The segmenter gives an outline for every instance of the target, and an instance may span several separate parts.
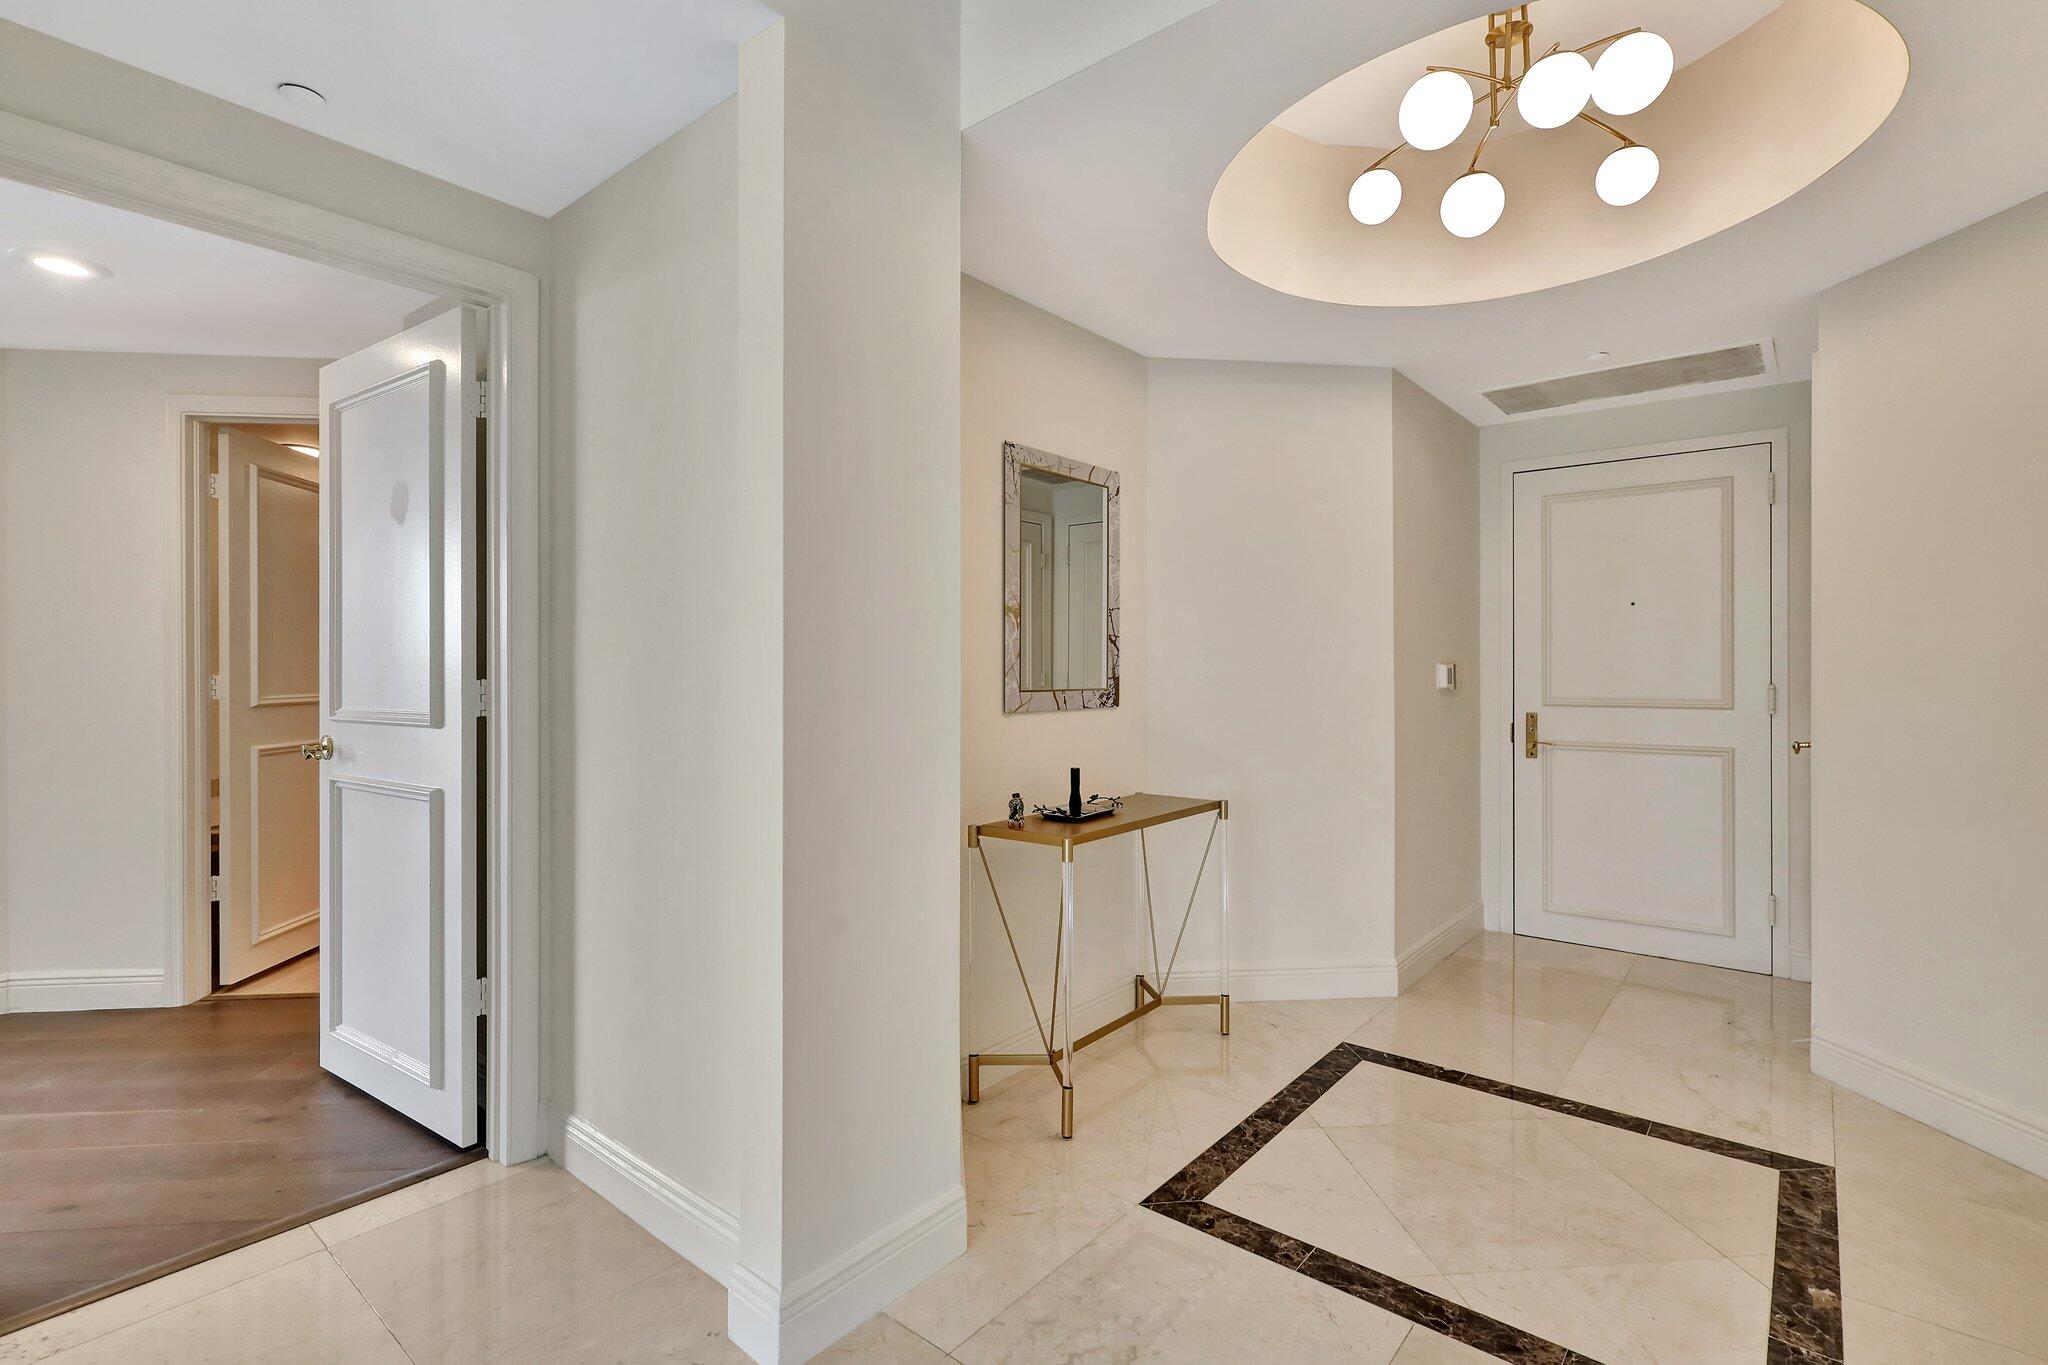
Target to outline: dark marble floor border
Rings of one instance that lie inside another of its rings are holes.
[[[1500,1359],[1524,1365],[1597,1365],[1592,1358],[1205,1202],[1215,1189],[1356,1066],[1368,1062],[1774,1170],[1779,1173],[1767,1361],[1772,1365],[1837,1365],[1844,1359],[1835,1171],[1824,1163],[1756,1147],[1348,1042],[1340,1043],[1148,1196],[1143,1206]]]

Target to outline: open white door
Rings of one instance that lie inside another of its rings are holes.
[[[220,879],[216,974],[221,985],[236,983],[316,947],[319,933],[318,808],[316,773],[301,757],[301,745],[318,734],[319,461],[245,432],[222,430],[217,435],[215,489],[219,504]]]
[[[478,772],[477,481],[485,321],[480,310],[461,306],[326,367],[321,372],[320,714],[323,718],[320,794],[321,1066],[452,1141],[468,1146],[478,1139],[479,776]]]

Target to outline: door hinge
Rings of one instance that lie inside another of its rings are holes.
[[[1774,471],[1767,475],[1768,503],[1774,506],[1778,499],[1778,479]]]
[[[220,474],[211,471],[207,477],[207,497],[212,500],[219,500],[221,496]]]
[[[490,713],[490,682],[486,679],[477,679],[472,681],[472,715],[478,718],[487,717]]]
[[[1778,898],[1773,892],[1768,898],[1769,912],[1769,924],[1774,927],[1778,924]]]
[[[1777,709],[1777,689],[1775,683],[1767,684],[1768,713],[1775,716]]]
[[[480,1016],[488,1015],[489,993],[489,981],[487,977],[480,977],[469,983],[464,992],[464,1008],[467,1015]]]
[[[488,405],[489,383],[488,379],[480,379],[470,382],[469,391],[471,410],[469,415],[479,418],[485,418],[489,416]]]
[[[207,679],[207,695],[209,699],[217,700],[221,698],[222,692],[220,675],[209,675]]]
[[[221,888],[221,878],[217,875],[210,875],[209,880],[209,893],[210,899],[217,902],[220,898]]]

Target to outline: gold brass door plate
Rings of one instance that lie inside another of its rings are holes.
[[[1532,759],[1538,757],[1539,750],[1538,723],[1538,712],[1530,711],[1525,714],[1524,727],[1525,757]]]

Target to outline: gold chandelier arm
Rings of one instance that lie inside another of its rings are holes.
[[[1409,145],[1405,140],[1383,154],[1366,168],[1363,174],[1379,168],[1398,152],[1407,148]]]
[[[1468,166],[1467,175],[1476,171],[1482,153],[1492,133],[1498,126],[1498,117],[1491,119],[1477,144]]]
[[[1638,145],[1634,139],[1611,125],[1592,115],[1582,111],[1577,117],[1590,123],[1617,138],[1625,145],[1632,146]]]
[[[1425,68],[1426,73],[1433,73],[1447,71],[1485,81],[1504,89],[1512,85],[1512,81],[1504,80],[1497,76],[1475,70],[1450,66],[1431,65]]]
[[[1589,52],[1593,49],[1643,31],[1640,25],[1592,41],[1574,50],[1582,54]]]

